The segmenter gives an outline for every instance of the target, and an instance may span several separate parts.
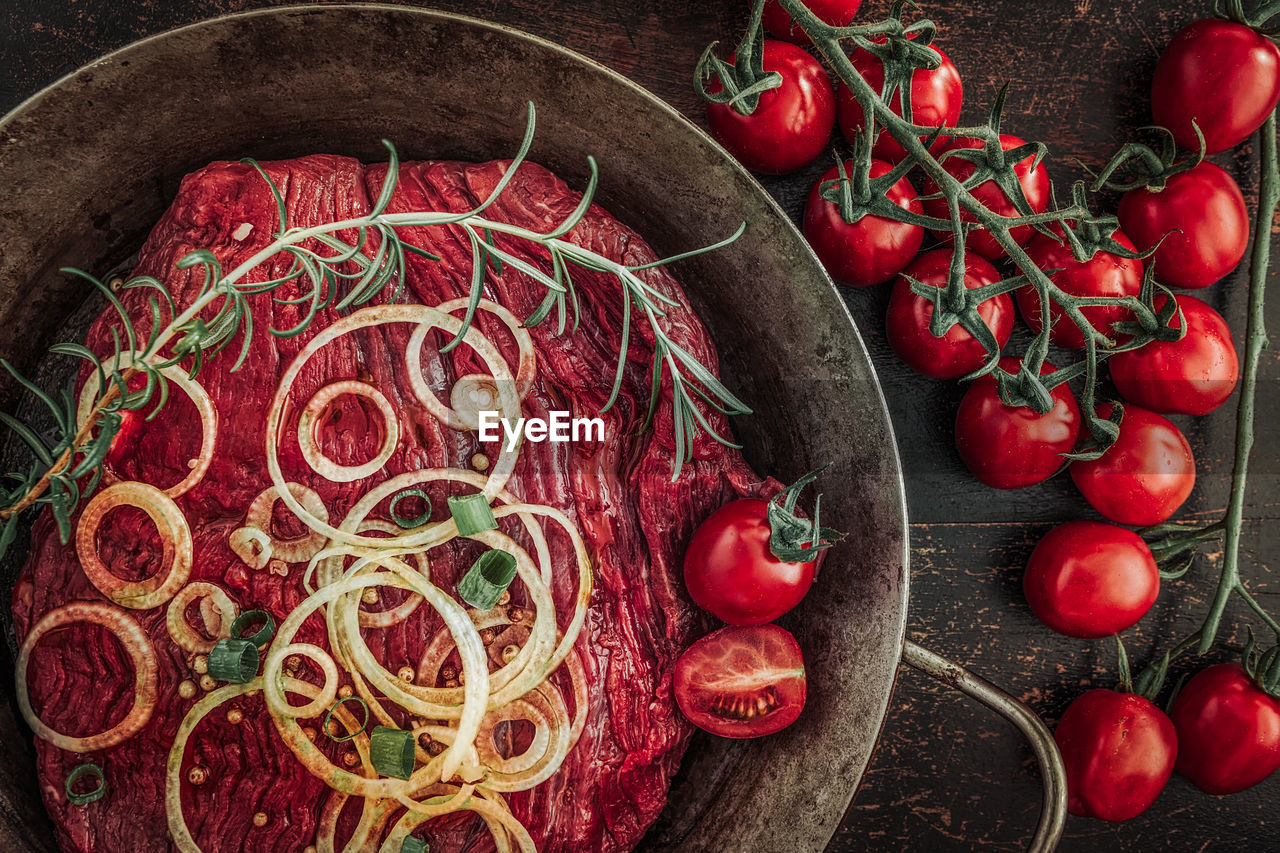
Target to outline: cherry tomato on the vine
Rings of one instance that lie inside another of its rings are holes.
[[[1070,468],[1072,479],[1091,506],[1105,517],[1117,523],[1141,527],[1163,523],[1184,503],[1194,486],[1196,476],[1194,459],[1189,443],[1177,426],[1162,416],[1136,405],[1124,405],[1119,435],[1114,444],[1097,460],[1074,462]],[[1112,403],[1098,406],[1099,417],[1108,418],[1112,412]]]
[[[1159,570],[1148,546],[1136,533],[1119,526],[1090,520],[1066,522],[1052,530],[1037,544],[1028,562],[1024,576],[1024,590],[1031,609],[1040,620],[1057,632],[1076,638],[1099,638],[1113,635],[1136,624],[1157,600],[1160,586]]]
[[[1033,166],[1034,155],[1030,154],[1014,165],[1014,171],[1031,210],[1036,213],[1046,212],[1050,201],[1050,178],[1043,162]],[[988,180],[969,190],[970,194],[994,213],[1007,217],[1020,216],[1013,202],[994,181]],[[967,248],[990,260],[998,260],[1007,254],[991,234],[979,228],[970,232],[966,239]],[[956,179],[964,181],[975,173],[977,167],[969,160],[952,156],[943,161],[943,168]],[[923,200],[924,211],[930,216],[945,220],[949,219],[950,215],[946,198],[939,197]],[[970,137],[959,137],[950,141],[943,153],[959,149],[981,149],[986,145],[982,140]],[[1033,229],[1029,224],[1011,228],[1010,236],[1020,245],[1026,244],[1033,234]],[[1026,143],[1016,136],[1001,134],[1001,147],[1008,152]],[[929,196],[940,192],[938,185],[931,178],[925,178],[922,195]],[[948,230],[937,230],[936,235],[945,242],[953,242],[953,234]],[[973,214],[961,209],[961,221],[974,222]]]
[[[768,517],[768,501],[756,498],[742,498],[728,503],[711,514],[695,531],[685,555],[684,574],[686,585],[694,602],[723,621],[736,625],[755,625],[773,621],[797,605],[813,584],[816,562],[784,562],[770,550],[771,526]]]
[[[795,638],[785,629],[772,623],[753,626],[732,626],[720,629],[695,642],[676,662],[673,680],[674,695],[681,710],[691,722],[710,733],[729,738],[745,738],[772,734],[793,723],[801,713],[806,700],[807,686],[803,657]]]
[[[936,43],[930,43],[942,59],[937,69],[917,69],[912,76],[911,89],[912,123],[928,127],[953,127],[957,125],[962,109],[963,89],[960,75],[955,65]],[[864,129],[865,113],[861,103],[847,86],[841,82],[838,88],[838,121],[845,138],[852,144]],[[869,85],[877,92],[882,92],[884,85],[884,66],[879,57],[861,47],[850,52],[850,60]],[[883,128],[878,128],[873,152],[876,157],[897,163],[907,155],[905,149]],[[902,91],[892,94],[889,104],[895,114],[902,116]],[[941,135],[930,147],[935,154],[945,147],[949,138]]]
[[[1145,251],[1164,239],[1152,259],[1160,283],[1187,289],[1202,288],[1217,282],[1237,266],[1244,257],[1249,237],[1249,219],[1243,196],[1235,180],[1214,163],[1203,162],[1169,178],[1165,188],[1157,193],[1145,188],[1130,191],[1122,197],[1118,209],[1121,227],[1139,249]]]
[[[980,368],[988,356],[982,345],[960,324],[953,325],[941,339],[931,333],[930,324],[934,311],[933,302],[912,292],[908,277],[937,288],[946,288],[953,252],[947,248],[923,254],[908,266],[894,283],[886,320],[886,336],[895,353],[911,368],[924,375],[936,378],[958,378]],[[1014,313],[1012,301],[1006,293],[980,303],[977,310],[1001,347],[1007,343],[1013,329]],[[976,254],[965,256],[965,286],[972,289],[1000,281],[1002,276],[991,264]]]
[[[1059,384],[1051,392],[1053,408],[1045,414],[1039,414],[1029,407],[1010,407],[1000,399],[996,379],[989,374],[974,380],[962,399],[956,419],[956,447],[964,463],[979,481],[994,488],[1015,489],[1033,485],[1049,478],[1066,464],[1061,454],[1073,451],[1081,425],[1080,410],[1066,383]],[[1001,366],[1010,373],[1017,373],[1020,368],[1016,358],[1001,359]],[[1047,362],[1042,365],[1041,374],[1049,372],[1053,369]]]
[[[854,223],[845,222],[838,205],[822,197],[820,190],[824,183],[839,178],[835,166],[820,177],[809,193],[803,221],[804,234],[829,273],[838,280],[857,287],[866,287],[884,282],[901,272],[918,252],[924,237],[924,229],[920,226],[867,214]],[[907,178],[903,177],[887,191],[889,199],[902,208],[918,214],[923,212],[915,190]],[[872,159],[869,176],[876,178],[892,170],[892,164]],[[845,163],[845,173],[850,176],[856,164],[851,161]]]
[[[1240,665],[1220,664],[1202,670],[1185,683],[1170,711],[1181,744],[1176,769],[1205,792],[1217,795],[1234,793],[1258,784],[1280,769],[1280,701],[1259,688]]]
[[[1175,298],[1181,308],[1186,326],[1185,336],[1179,341],[1152,341],[1139,349],[1118,353],[1107,360],[1114,384],[1123,398],[1157,412],[1203,415],[1215,410],[1230,397],[1239,379],[1239,364],[1230,329],[1220,314],[1201,300],[1183,293]],[[1165,304],[1166,296],[1158,295],[1154,303],[1157,311]],[[1178,326],[1176,313],[1168,324],[1174,328]]]
[[[812,42],[799,26],[794,22],[778,0],[767,0],[763,12],[763,23],[768,32],[774,37],[799,45],[807,45]],[[831,26],[845,26],[849,24],[860,7],[862,0],[805,0],[805,4],[820,20]]]
[[[1280,50],[1271,39],[1242,24],[1220,19],[1206,19],[1194,22],[1174,36],[1158,60],[1152,82],[1152,113],[1155,123],[1171,130],[1180,147],[1197,152],[1200,145],[1192,126],[1193,119],[1203,134],[1207,153],[1216,153],[1236,146],[1259,128],[1280,102]]]
[[[1067,775],[1068,807],[1071,813],[1115,822],[1132,819],[1150,807],[1164,789],[1173,770],[1179,747],[1177,734],[1168,716],[1146,699],[1135,694],[1094,688],[1075,699],[1062,716],[1055,733]]]
[[[835,95],[825,70],[817,60],[802,48],[784,41],[764,40],[762,58],[764,72],[778,72],[782,78],[781,86],[762,92],[755,110],[749,115],[742,115],[728,104],[707,104],[707,116],[714,138],[747,168],[757,172],[779,174],[802,168],[818,157],[826,147],[835,123]],[[708,89],[713,92],[722,90],[718,79]]]
[[[1049,277],[1057,287],[1069,294],[1081,297],[1104,297],[1139,296],[1143,279],[1142,260],[1125,258],[1102,250],[1086,261],[1076,261],[1067,242],[1060,243],[1044,234],[1036,232],[1026,246],[1027,255],[1042,270],[1060,270]],[[1083,348],[1086,342],[1079,327],[1066,316],[1057,304],[1050,304],[1051,340],[1060,346],[1071,348]],[[1080,309],[1092,326],[1109,337],[1116,338],[1111,324],[1131,318],[1131,311],[1122,307],[1087,306]],[[1040,296],[1033,286],[1026,285],[1015,292],[1018,307],[1028,325],[1037,333],[1043,328]],[[1119,244],[1131,250],[1135,247],[1123,231],[1116,231],[1112,238]]]

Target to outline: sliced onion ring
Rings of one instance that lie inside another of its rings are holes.
[[[156,703],[158,688],[157,665],[151,639],[139,623],[125,611],[102,602],[80,601],[65,605],[46,614],[33,626],[23,642],[15,666],[17,697],[22,715],[37,736],[59,748],[70,752],[87,753],[110,748],[134,736],[149,723]],[[98,624],[114,633],[133,663],[135,671],[134,704],[125,718],[107,731],[92,736],[74,737],[53,731],[38,718],[31,707],[27,677],[27,669],[32,650],[45,633],[64,626],[83,622]]]
[[[102,594],[123,607],[144,610],[159,606],[174,596],[187,582],[192,567],[193,547],[190,530],[184,516],[172,498],[157,488],[143,482],[120,482],[99,492],[84,509],[76,530],[76,546],[81,565],[87,577]],[[134,506],[146,513],[156,525],[163,545],[162,569],[143,581],[124,581],[110,572],[97,553],[96,532],[106,514],[119,506]]]
[[[332,482],[349,482],[365,478],[381,470],[394,453],[399,441],[399,422],[389,400],[373,385],[353,380],[343,380],[329,384],[316,393],[307,404],[299,419],[297,436],[301,452],[313,470]],[[384,419],[384,441],[377,454],[367,462],[353,466],[340,465],[325,457],[320,449],[315,430],[326,408],[334,399],[344,394],[362,397],[373,402]]]
[[[319,716],[332,706],[338,690],[338,678],[337,668],[331,656],[323,649],[312,644],[302,643],[292,643],[281,648],[273,647],[267,666],[264,670],[264,696],[272,713],[295,719],[305,719]],[[272,677],[271,660],[277,658],[282,661],[291,654],[309,658],[319,666],[324,675],[324,682],[316,696],[309,703],[299,706],[292,706],[286,698],[282,678]]]
[[[201,385],[176,364],[159,368],[159,373],[167,380],[183,390],[193,402],[201,419],[202,436],[200,453],[193,467],[184,479],[177,484],[164,490],[167,495],[174,498],[181,496],[198,484],[205,476],[214,455],[217,432],[217,412],[208,394]],[[80,393],[77,411],[77,424],[81,426],[87,421],[98,399],[100,384],[98,372],[92,371]],[[104,372],[130,368],[137,354],[127,352],[102,360]]]
[[[230,627],[238,614],[238,607],[222,588],[207,582],[198,581],[187,584],[170,601],[166,614],[166,623],[170,636],[179,647],[193,654],[206,654],[214,647],[219,637],[230,637]],[[191,628],[185,617],[186,609],[196,598],[206,598],[214,604],[221,618],[221,624],[213,640],[198,636]]]
[[[241,535],[246,540],[257,540],[257,533],[266,537],[267,547],[251,552],[256,558],[253,563],[237,549],[237,554],[254,568],[262,568],[273,557],[292,563],[308,561],[324,548],[325,536],[309,529],[301,536],[290,539],[280,539],[272,534],[272,521],[275,505],[281,498],[276,486],[270,486],[254,498],[246,515],[246,525],[232,534],[232,548],[236,550],[235,536]],[[300,502],[307,512],[327,522],[328,510],[318,493],[306,486],[295,482],[290,482],[285,484],[291,497]],[[241,531],[256,531],[242,535]]]

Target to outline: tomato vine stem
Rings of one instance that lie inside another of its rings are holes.
[[[1280,174],[1277,162],[1276,116],[1274,112],[1261,129],[1260,180],[1259,198],[1250,264],[1249,302],[1245,353],[1237,418],[1234,461],[1230,495],[1225,517],[1226,525],[1223,566],[1217,590],[1202,629],[1198,652],[1203,655],[1210,649],[1217,635],[1226,606],[1233,591],[1239,592],[1264,619],[1280,639],[1280,627],[1262,609],[1242,585],[1239,569],[1239,557],[1248,469],[1254,438],[1257,380],[1262,351],[1268,344],[1264,314],[1265,288],[1269,272],[1272,227],[1280,198]]]

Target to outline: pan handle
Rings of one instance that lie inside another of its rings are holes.
[[[903,649],[902,660],[909,665],[974,698],[1012,722],[1029,741],[1040,766],[1043,784],[1043,802],[1039,823],[1029,846],[1030,853],[1047,853],[1055,848],[1064,828],[1067,809],[1067,791],[1065,771],[1059,751],[1051,733],[1040,718],[1025,705],[989,682],[941,656],[906,639]]]

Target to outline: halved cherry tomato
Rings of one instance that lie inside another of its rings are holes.
[[[1125,405],[1119,435],[1115,442],[1098,460],[1073,462],[1070,469],[1073,481],[1092,507],[1111,521],[1132,526],[1148,526],[1165,522],[1185,501],[1195,484],[1195,463],[1189,443],[1177,426],[1162,416],[1137,405]],[[1098,407],[1098,415],[1107,419],[1114,409],[1109,403]]]
[[[750,627],[732,626],[718,630],[695,642],[676,662],[674,673],[674,693],[678,705],[691,722],[710,733],[729,738],[745,738],[771,734],[785,728],[797,719],[805,704],[807,686],[802,653],[793,636],[785,629],[772,623]]]
[[[1047,210],[1050,199],[1050,179],[1044,163],[1033,165],[1035,155],[1028,155],[1014,165],[1014,171],[1031,210],[1037,214]],[[990,210],[1000,215],[1010,217],[1020,215],[1002,188],[992,181],[988,180],[970,189],[970,193]],[[997,260],[1007,253],[987,231],[979,229],[970,232],[966,239],[966,246],[989,260]],[[973,175],[977,168],[973,163],[960,157],[949,157],[943,161],[944,170],[962,182]],[[928,215],[945,220],[951,218],[945,197],[923,200],[924,210]],[[981,149],[986,144],[980,139],[969,137],[959,137],[950,141],[945,151],[961,149]],[[1011,237],[1020,245],[1025,245],[1034,232],[1030,225],[1022,225],[1011,229]],[[1001,148],[1007,152],[1026,143],[1016,136],[1001,134]],[[936,183],[927,177],[923,185],[923,197],[941,192]],[[953,236],[949,230],[937,230],[936,235],[945,242],[953,242]],[[975,221],[970,213],[961,209],[961,220],[967,222]]]
[[[822,197],[820,189],[823,184],[838,177],[838,170],[834,167],[825,172],[809,192],[803,222],[804,234],[830,274],[839,281],[858,287],[872,286],[887,281],[902,271],[918,252],[924,237],[924,229],[920,226],[871,215],[864,216],[855,223],[845,222],[838,205]],[[889,199],[904,209],[919,214],[922,210],[916,191],[907,178],[903,177],[887,191]],[[872,159],[869,174],[873,179],[887,173],[893,168],[888,162]],[[846,175],[851,175],[854,164],[851,160],[845,164]]]
[[[1031,609],[1040,620],[1057,632],[1076,638],[1100,638],[1118,633],[1134,625],[1146,614],[1157,599],[1160,587],[1159,571],[1148,545],[1135,533],[1120,526],[1089,520],[1065,522],[1052,530],[1037,545],[1028,562],[1024,576],[1024,590]]]
[[[1118,215],[1122,228],[1138,248],[1145,251],[1164,239],[1152,259],[1160,283],[1187,289],[1202,288],[1217,282],[1234,269],[1244,257],[1249,237],[1249,219],[1243,196],[1235,180],[1218,166],[1207,161],[1170,177],[1165,188],[1159,194],[1144,188],[1126,193],[1119,202]]]
[[[1189,680],[1178,694],[1170,713],[1181,745],[1176,769],[1207,793],[1218,795],[1234,793],[1258,784],[1280,769],[1280,701],[1259,688],[1240,665],[1220,664],[1203,669]]]
[[[1203,134],[1207,153],[1216,153],[1236,146],[1259,128],[1280,102],[1280,50],[1273,41],[1247,26],[1227,20],[1209,19],[1196,21],[1175,35],[1158,59],[1152,82],[1152,114],[1156,124],[1170,129],[1181,148],[1198,152],[1200,144],[1191,125],[1194,119]]]
[[[826,71],[814,57],[800,47],[783,41],[764,40],[762,58],[764,71],[780,73],[782,84],[761,94],[755,110],[749,115],[740,114],[728,104],[707,104],[707,116],[713,136],[748,169],[762,173],[779,174],[802,168],[818,157],[826,147],[835,123],[835,95]],[[708,91],[720,91],[721,83],[717,80],[711,84]]]
[[[964,463],[979,481],[994,488],[1007,489],[1023,488],[1048,479],[1066,464],[1061,454],[1072,452],[1081,426],[1080,410],[1067,384],[1060,384],[1052,390],[1053,409],[1042,415],[1027,407],[1009,407],[1000,400],[996,379],[989,374],[974,381],[962,399],[956,421],[956,447]],[[1012,374],[1020,370],[1016,358],[1001,359],[1001,366]],[[1042,367],[1041,373],[1049,373],[1053,368],[1046,362]]]
[[[929,45],[941,56],[941,64],[935,69],[917,69],[912,76],[911,89],[912,122],[927,127],[954,127],[958,124],[963,102],[963,86],[957,67],[935,42]],[[841,82],[838,88],[838,121],[845,138],[852,144],[865,127],[865,113],[861,103],[847,86]],[[884,67],[880,58],[865,49],[857,48],[849,54],[851,62],[871,87],[878,92],[884,92]],[[891,135],[880,128],[873,149],[874,156],[896,163],[906,157],[906,151]],[[889,104],[895,114],[902,116],[902,91],[892,94]],[[942,135],[930,147],[935,154],[948,144],[949,137]],[[871,40],[883,42],[884,38]]]
[[[1069,245],[1037,232],[1026,245],[1026,251],[1034,263],[1042,270],[1060,270],[1049,277],[1057,287],[1069,294],[1082,297],[1104,297],[1139,296],[1143,279],[1143,265],[1141,260],[1129,259],[1107,252],[1099,252],[1087,261],[1081,262],[1076,260]],[[1064,315],[1058,304],[1050,304],[1051,340],[1061,347],[1082,349],[1085,344],[1080,328]],[[1122,307],[1085,306],[1081,311],[1093,327],[1109,337],[1116,338],[1111,324],[1131,318],[1131,311]],[[1033,286],[1028,285],[1017,290],[1015,295],[1020,312],[1031,329],[1038,333],[1043,326],[1040,296]],[[1132,251],[1134,245],[1122,231],[1116,231],[1112,239]]]
[[[958,378],[980,368],[987,358],[986,350],[962,325],[954,325],[941,339],[931,333],[930,324],[934,311],[934,303],[912,292],[908,277],[937,288],[946,288],[953,251],[945,249],[925,253],[915,260],[894,283],[886,320],[886,336],[895,353],[909,366],[918,372],[934,378]],[[1014,323],[1013,302],[1006,293],[980,303],[977,310],[1001,347],[1008,342]],[[965,258],[965,285],[969,290],[1000,281],[1001,275],[991,264],[976,254],[967,254]]]
[[[1118,353],[1107,360],[1114,384],[1123,398],[1157,412],[1203,415],[1215,410],[1230,397],[1239,379],[1239,364],[1230,329],[1220,314],[1201,300],[1183,293],[1175,298],[1181,308],[1186,326],[1185,336],[1179,341],[1152,341],[1139,349]],[[1154,303],[1158,311],[1165,303],[1166,297],[1158,294]],[[1176,313],[1168,325],[1177,328]]]
[[[768,32],[774,37],[799,45],[807,45],[812,42],[799,26],[794,23],[790,16],[777,0],[767,0],[763,12],[763,23]],[[832,26],[844,26],[850,23],[861,5],[861,0],[805,0],[805,4],[821,21]]]
[[[732,501],[715,511],[695,531],[684,558],[684,575],[687,588],[694,602],[723,621],[736,625],[754,625],[770,622],[794,608],[807,593],[814,580],[816,562],[783,562],[770,551],[771,528],[768,517],[768,501],[755,498],[743,498]]]
[[[1068,808],[1071,813],[1116,822],[1136,817],[1152,805],[1166,786],[1178,754],[1179,744],[1173,723],[1160,709],[1141,696],[1104,689],[1093,689],[1074,700],[1062,716],[1055,733],[1067,775]]]

